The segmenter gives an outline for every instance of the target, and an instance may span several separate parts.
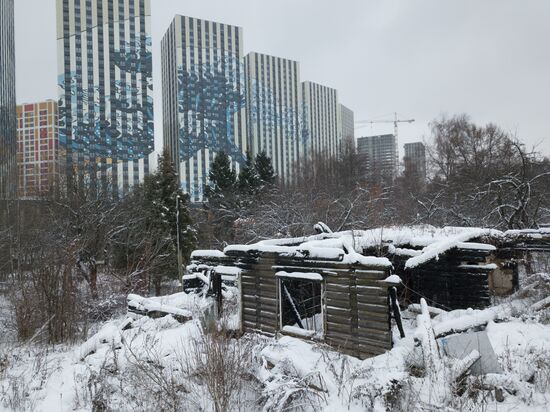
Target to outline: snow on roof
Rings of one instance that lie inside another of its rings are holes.
[[[402,283],[402,279],[397,275],[393,274],[395,275],[391,275],[384,280],[384,282],[394,284],[400,284]]]
[[[431,260],[437,258],[442,254],[454,248],[456,248],[463,244],[469,240],[485,236],[495,235],[495,232],[502,233],[491,229],[469,228],[460,233],[442,240],[437,241],[425,247],[420,255],[408,259],[404,266],[407,268],[414,268]]]
[[[265,245],[258,243],[257,244],[247,245],[233,245],[227,246],[224,250],[225,255],[237,252],[242,252],[246,253],[253,252],[276,253],[287,254],[292,255],[296,255],[297,253],[296,249],[291,247],[286,246],[270,245]]]
[[[278,271],[275,275],[278,277],[292,278],[306,280],[319,281],[323,280],[323,276],[318,273],[295,272]]]
[[[509,230],[504,233],[504,237],[522,237],[541,238],[550,236],[550,228],[542,228],[538,229],[533,229],[513,230]]]
[[[191,253],[191,258],[206,258],[210,257],[221,258],[225,257],[225,254],[223,252],[216,250],[196,250]]]
[[[238,276],[242,273],[242,269],[232,266],[216,266],[214,269],[217,274],[225,275]]]
[[[473,243],[469,241],[483,237],[502,238],[505,234],[500,231],[492,229],[459,227],[446,227],[440,228],[429,225],[417,225],[415,226],[395,226],[378,228],[367,230],[347,231],[331,233],[323,233],[311,236],[264,240],[251,245],[232,245],[225,248],[223,253],[218,251],[197,251],[193,253],[192,257],[214,256],[219,257],[240,252],[278,253],[286,256],[324,260],[337,260],[345,263],[387,267],[392,265],[386,258],[369,257],[362,254],[367,250],[380,246],[386,246],[391,254],[408,257],[405,266],[410,269],[425,263],[454,248],[491,251],[496,250],[495,246],[481,243]],[[550,234],[550,228],[533,231],[511,231],[505,232],[511,236],[521,234]]]

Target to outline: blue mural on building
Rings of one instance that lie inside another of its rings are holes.
[[[119,161],[127,162],[145,158],[154,151],[154,132],[152,87],[152,57],[151,48],[152,44],[150,36],[145,36],[145,45],[137,38],[131,43],[127,42],[118,50],[110,51],[109,56],[111,65],[119,71],[120,79],[110,79],[107,75],[96,84],[88,72],[88,87],[83,87],[83,64],[89,63],[87,68],[90,73],[94,68],[89,62],[83,61],[75,71],[66,72],[57,79],[60,90],[59,109],[60,145],[67,153],[68,167],[90,171],[92,167],[96,170],[100,170]]]
[[[237,162],[244,162],[245,158],[239,140],[240,132],[235,129],[239,127],[235,120],[236,116],[245,106],[243,65],[237,57],[226,56],[224,61],[192,66],[192,70],[186,70],[182,65],[178,69],[178,108],[180,129],[179,134],[179,149],[180,161],[187,161],[195,155],[199,150],[208,149],[215,152],[224,151]],[[243,115],[242,122],[246,122]]]

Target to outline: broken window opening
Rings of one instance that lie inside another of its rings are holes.
[[[280,278],[280,301],[281,329],[288,330],[302,330],[312,332],[315,334],[322,334],[324,330],[323,323],[322,298],[322,285],[320,281],[298,279]]]

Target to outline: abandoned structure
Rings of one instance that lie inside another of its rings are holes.
[[[395,319],[402,333],[396,287],[399,286],[399,299],[402,304],[418,303],[424,297],[431,306],[447,309],[483,308],[490,305],[492,296],[510,294],[518,288],[520,267],[525,261],[526,254],[543,253],[547,263],[550,255],[550,230],[501,232],[491,229],[423,226],[383,228],[369,230],[332,233],[326,225],[319,224],[314,227],[319,234],[308,237],[266,240],[252,245],[227,246],[224,251],[195,251],[183,280],[185,290],[205,288],[213,291],[222,306],[222,284],[232,284],[240,289],[240,332],[258,332],[269,335],[284,334],[322,341],[342,352],[364,359],[382,353],[392,347],[391,318]]]
[[[218,251],[197,251],[192,254],[193,264],[189,266],[184,279],[189,287],[196,287],[196,281],[206,282],[217,277],[227,282],[237,282],[241,292],[241,332],[258,332],[269,335],[284,334],[322,341],[342,352],[362,359],[383,353],[392,347],[391,324],[391,314],[400,321],[398,311],[390,309],[397,307],[392,289],[399,282],[390,276],[391,263],[385,258],[365,257],[346,247],[319,247],[303,244],[302,239],[287,239],[280,241],[285,245],[264,243],[249,245],[228,246],[223,253]]]

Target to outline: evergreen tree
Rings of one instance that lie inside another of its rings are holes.
[[[195,245],[195,235],[187,203],[189,198],[181,191],[176,171],[170,159],[169,153],[165,151],[159,158],[159,166],[157,171],[145,179],[144,186],[145,208],[147,226],[150,231],[147,235],[152,236],[152,241],[159,242],[166,241],[162,251],[168,256],[165,266],[156,274],[155,285],[158,294],[160,290],[160,284],[163,277],[176,278],[178,274],[177,260],[178,226],[180,247],[184,260],[188,259]]]
[[[261,181],[268,184],[272,184],[275,182],[276,176],[272,165],[272,161],[270,157],[268,157],[265,151],[261,151],[256,157],[255,162],[255,167],[259,177]]]
[[[210,201],[228,196],[228,195],[233,194],[236,187],[237,179],[236,173],[231,167],[231,162],[229,157],[225,152],[221,152],[216,155],[209,172],[209,184],[205,190],[205,196]]]
[[[239,190],[244,194],[254,194],[257,190],[260,185],[260,178],[258,173],[256,169],[254,160],[250,153],[247,153],[246,161],[244,165],[241,169],[239,176],[238,181]]]

